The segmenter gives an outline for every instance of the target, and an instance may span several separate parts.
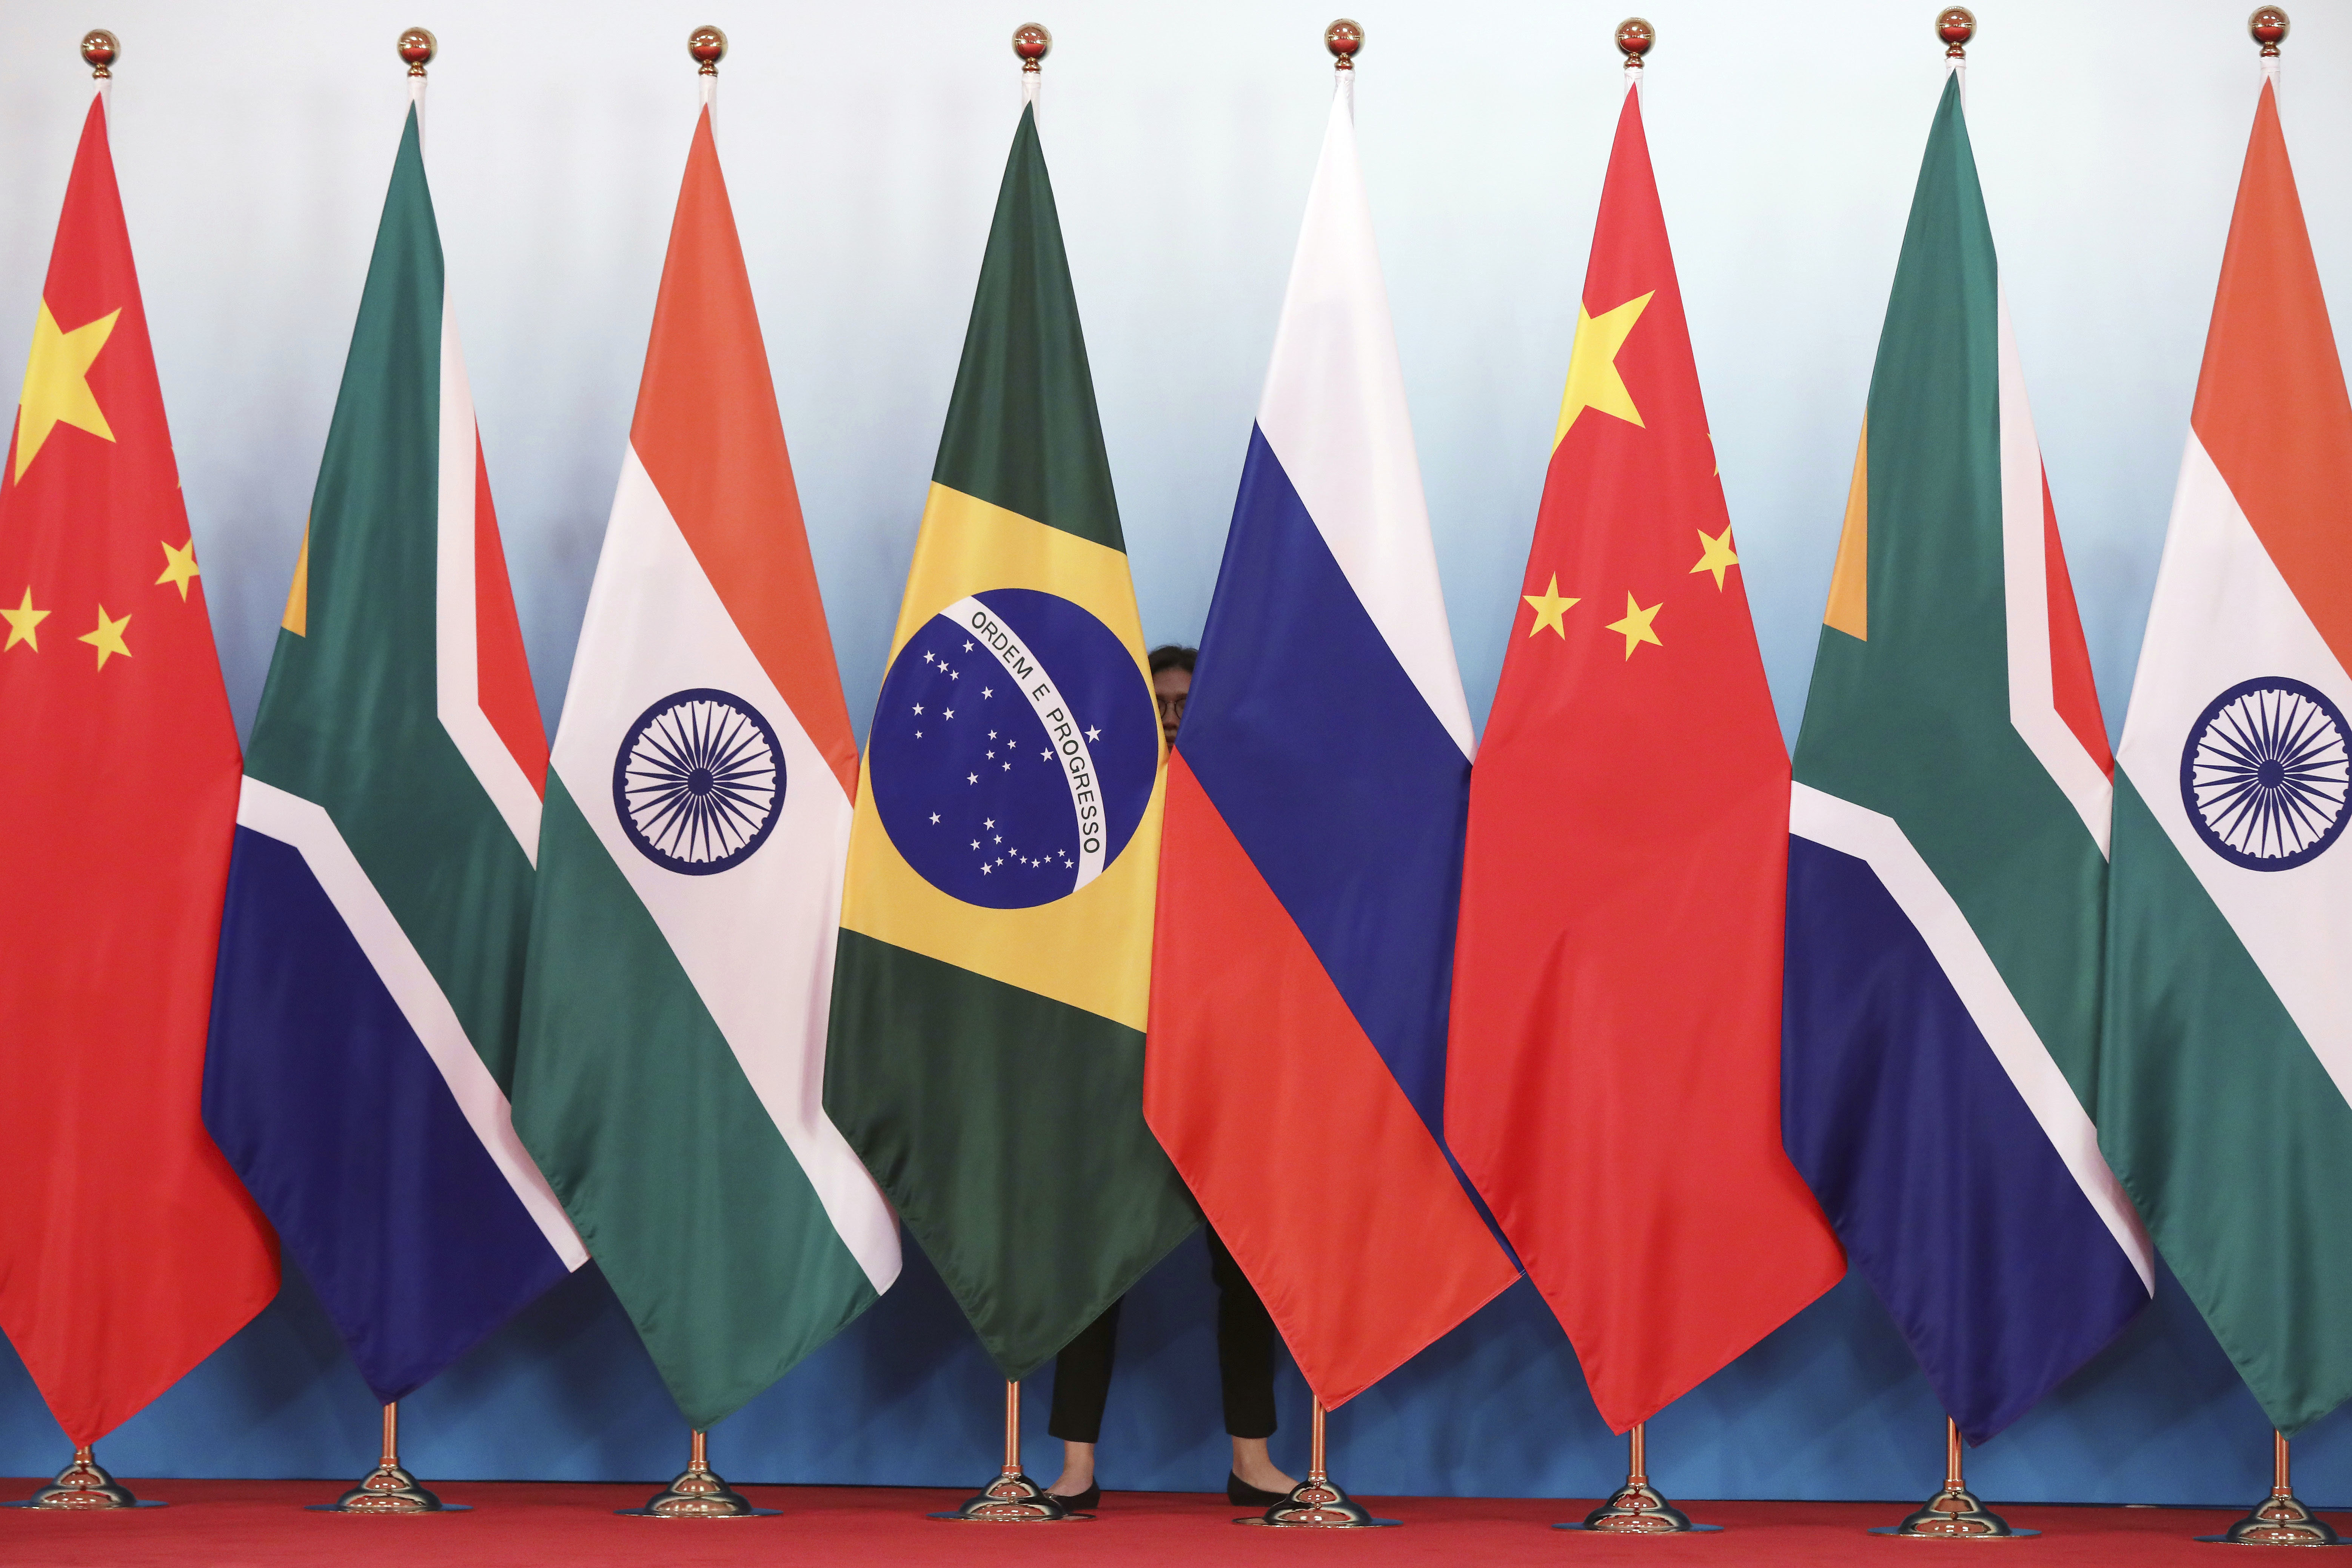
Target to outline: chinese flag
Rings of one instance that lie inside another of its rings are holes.
[[[216,944],[241,767],[177,476],[107,138],[103,93],[88,114],[63,208],[0,488],[0,1322],[70,1440],[89,1444],[136,1413],[259,1311],[278,1284],[275,1238],[202,1126],[199,1098]]]
[[[1601,205],[1561,411],[1508,652],[1472,779],[1445,1100],[1447,1141],[1573,1342],[1601,1413],[1619,1431],[1641,1421],[1725,1364],[1836,1282],[1844,1269],[1839,1245],[1780,1146],[1780,963],[1790,773],[1749,616],[1640,114],[1638,87],[1628,86]]]

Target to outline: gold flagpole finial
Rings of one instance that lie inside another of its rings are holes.
[[[100,28],[87,33],[79,44],[80,56],[90,66],[93,78],[103,80],[110,78],[110,67],[119,58],[121,51],[120,40],[110,31]]]
[[[1361,25],[1354,20],[1343,17],[1333,21],[1327,28],[1324,37],[1327,48],[1335,58],[1335,69],[1343,71],[1353,70],[1353,58],[1365,44],[1365,31]]]
[[[1951,59],[1965,59],[1966,47],[1971,40],[1977,25],[1973,13],[1962,6],[1953,5],[1946,8],[1937,16],[1936,36],[1947,46],[1946,54]]]
[[[400,35],[397,44],[397,55],[407,66],[407,74],[414,79],[426,76],[426,68],[437,52],[437,41],[432,32],[421,26],[411,26]]]
[[[1020,25],[1012,35],[1011,47],[1022,62],[1022,69],[1025,74],[1041,72],[1041,61],[1050,51],[1053,42],[1051,32],[1041,24],[1032,22]]]
[[[2250,35],[2260,47],[2262,58],[2273,58],[2280,56],[2280,45],[2288,34],[2290,26],[2286,13],[2280,6],[2265,5],[2256,9],[2250,16],[2248,26]]]
[[[718,73],[718,67],[728,52],[729,41],[724,32],[715,25],[704,25],[692,29],[688,43],[688,53],[698,64],[698,75],[714,78]]]
[[[1652,24],[1643,17],[1629,17],[1619,25],[1614,35],[1615,43],[1624,56],[1627,68],[1641,69],[1644,63],[1643,58],[1655,43],[1655,30]]]

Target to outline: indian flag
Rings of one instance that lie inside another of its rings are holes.
[[[2167,1258],[2278,1429],[2293,1435],[2352,1395],[2352,1234],[2343,1215],[2352,1167],[2352,850],[2339,847],[2347,817],[2347,713],[2352,713],[2352,412],[2281,128],[2273,82],[2262,89],[2228,241],[2178,489],[2121,746],[2116,790],[2105,1014],[2099,1090],[2101,1141]]]
[[[708,1427],[759,1393],[872,1303],[899,1270],[897,1230],[877,1190],[819,1104],[843,868],[851,826],[856,752],[746,272],[706,110],[695,132],[670,241],[635,418],[551,762],[514,1097],[516,1124],[637,1328],[678,1405],[696,1428]]]

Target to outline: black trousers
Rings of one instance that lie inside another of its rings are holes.
[[[1276,1330],[1261,1299],[1213,1228],[1207,1234],[1212,1276],[1219,1290],[1217,1340],[1225,1425],[1230,1436],[1268,1438],[1277,1427],[1273,1392]],[[1060,1439],[1092,1444],[1097,1441],[1115,1359],[1117,1332],[1121,1303],[1116,1302],[1059,1352],[1048,1433]]]

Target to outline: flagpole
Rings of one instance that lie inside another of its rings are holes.
[[[160,1501],[142,1502],[95,1462],[93,1444],[76,1444],[71,1460],[48,1484],[37,1489],[31,1498],[4,1506],[58,1511],[91,1512],[130,1508],[167,1506]],[[80,40],[79,50],[97,84],[97,94],[110,118],[111,66],[121,56],[121,45],[115,35],[106,29],[92,29]]]
[[[1716,1531],[1721,1527],[1697,1525],[1649,1484],[1646,1469],[1646,1423],[1635,1422],[1628,1432],[1628,1471],[1625,1482],[1580,1523],[1560,1523],[1553,1528],[1626,1535],[1659,1535]],[[1620,23],[1612,37],[1623,58],[1623,71],[1627,91],[1638,91],[1643,78],[1645,57],[1657,41],[1654,26],[1643,17],[1633,16]]]
[[[382,1407],[381,1447],[378,1467],[331,1505],[317,1505],[310,1510],[385,1515],[467,1510],[466,1505],[446,1505],[401,1465],[398,1450],[398,1403],[387,1401]]]
[[[776,1516],[781,1510],[754,1507],[712,1469],[708,1461],[706,1431],[698,1427],[690,1431],[689,1459],[686,1468],[640,1508],[614,1510],[622,1516],[666,1519],[733,1519]]]
[[[1024,1474],[1021,1461],[1020,1384],[1009,1379],[1005,1384],[1003,1458],[1000,1474],[991,1483],[954,1510],[928,1515],[931,1519],[979,1522],[1014,1523],[1045,1522],[1091,1519],[1093,1515],[1073,1512],[1061,1500]]]
[[[2269,1495],[2221,1535],[2195,1538],[2200,1541],[2233,1543],[2299,1546],[2333,1546],[2340,1543],[2337,1531],[2314,1514],[2294,1494],[2291,1486],[2289,1444],[2284,1433],[2273,1429],[2273,1482]],[[2248,20],[2248,33],[2258,47],[2260,66],[2265,84],[2274,85],[2280,70],[2282,44],[2291,29],[2288,15],[2278,5],[2265,5],[2253,11]]]
[[[1307,1473],[1287,1497],[1258,1514],[1235,1519],[1235,1523],[1278,1528],[1335,1529],[1394,1526],[1399,1521],[1375,1519],[1328,1477],[1326,1408],[1318,1397],[1311,1402],[1310,1454]],[[1344,16],[1329,23],[1322,37],[1334,64],[1335,89],[1345,100],[1352,119],[1355,56],[1362,49],[1366,36],[1361,24]]]
[[[1947,1415],[1946,1478],[1942,1489],[1895,1527],[1872,1531],[1874,1534],[1937,1539],[1993,1539],[2038,1535],[2038,1531],[2014,1529],[1966,1489],[1963,1469],[1963,1442],[1956,1420]]]
[[[92,1444],[77,1444],[70,1462],[29,1499],[4,1506],[64,1511],[98,1511],[126,1508],[166,1506],[159,1502],[142,1502],[95,1462]],[[121,42],[110,30],[91,29],[79,42],[79,52],[97,84],[96,92],[110,121],[111,65],[121,57]]]
[[[2337,1531],[2318,1517],[2295,1496],[2291,1486],[2288,1441],[2283,1433],[2273,1430],[2273,1481],[2269,1496],[2221,1535],[2195,1537],[2200,1542],[2301,1547],[2338,1545],[2340,1542]],[[2285,18],[2279,13],[2278,32],[2283,37]]]

